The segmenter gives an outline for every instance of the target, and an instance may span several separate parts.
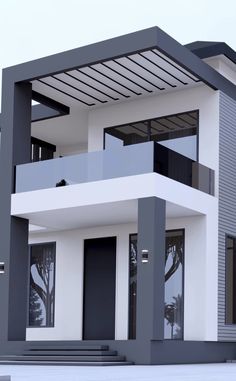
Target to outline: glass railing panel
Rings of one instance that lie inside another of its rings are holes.
[[[141,174],[155,172],[184,184],[195,188],[212,195],[214,194],[214,171],[182,155],[155,142],[147,142],[134,145],[124,146],[97,152],[88,153],[21,165],[16,166],[16,193],[51,188],[61,185],[70,185],[88,182]]]
[[[154,169],[154,171],[167,177],[202,191],[209,194],[214,195],[214,171],[199,163],[163,146],[155,142]]]
[[[108,179],[153,172],[153,163],[154,149],[153,142],[150,142],[142,144],[124,147],[115,148],[115,149],[88,153],[32,163],[20,165],[16,166],[16,185],[15,189],[16,193],[21,192],[31,191],[55,187],[61,184],[70,185],[81,183]]]
[[[202,191],[209,194],[214,195],[215,181],[214,171],[211,169],[203,165],[193,161],[192,166],[192,187],[193,187]]]

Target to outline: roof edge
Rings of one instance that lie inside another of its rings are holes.
[[[225,56],[235,64],[236,64],[236,53],[230,46],[223,42],[210,42],[198,41],[184,45],[187,48],[201,59],[208,58],[220,55],[224,55]]]

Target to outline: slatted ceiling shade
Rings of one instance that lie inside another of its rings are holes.
[[[131,126],[138,129],[143,132],[146,133],[147,127],[146,128],[146,124],[144,121],[143,123],[141,122],[139,123],[132,123]]]
[[[185,69],[156,49],[152,49],[129,55],[78,68],[64,72],[37,79],[32,81],[33,90],[52,98],[69,106],[75,105],[88,108],[105,104],[114,103],[128,99],[133,99],[149,95],[156,94],[188,87],[195,86],[201,81]]]

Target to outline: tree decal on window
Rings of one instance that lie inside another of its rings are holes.
[[[30,256],[30,287],[29,310],[29,326],[41,326],[50,327],[54,325],[54,314],[55,274],[55,243],[49,243],[45,244],[31,245]]]
[[[166,237],[165,267],[165,338],[172,339],[181,339],[183,336],[183,269],[184,247],[184,243],[183,230],[178,230],[180,231],[167,232]],[[170,327],[170,330],[167,328]]]

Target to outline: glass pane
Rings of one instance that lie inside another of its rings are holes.
[[[226,299],[226,324],[236,324],[236,239],[232,237],[227,236],[226,239],[226,293],[225,291]]]
[[[136,337],[136,302],[137,294],[136,296],[137,288],[137,234],[134,234],[130,235],[130,243],[129,264],[129,339],[135,339]]]
[[[165,268],[165,309],[164,332],[164,339],[183,339],[183,270],[184,248],[184,233],[182,229],[177,231],[166,231],[166,245]]]
[[[159,145],[160,144],[181,154],[195,161],[197,160],[197,137],[198,136],[194,135],[193,136],[189,136],[176,138],[167,140],[159,141]]]
[[[112,148],[116,146],[137,144],[149,141],[154,141],[191,159],[197,162],[197,143],[198,111],[191,111],[180,114],[165,116],[159,118],[130,123],[125,125],[110,127],[105,129],[105,148]]]
[[[123,140],[118,137],[114,136],[113,135],[109,133],[105,133],[105,145],[106,149],[114,149],[112,148],[122,147],[124,144]]]
[[[30,249],[30,284],[29,307],[29,326],[37,326],[52,327],[54,324],[54,301],[55,279],[55,243],[32,245]]]

